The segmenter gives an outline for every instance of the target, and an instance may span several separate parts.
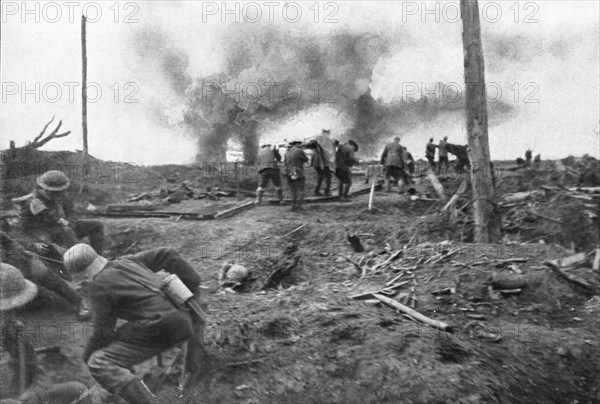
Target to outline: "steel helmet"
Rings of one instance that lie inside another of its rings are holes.
[[[20,270],[8,264],[0,263],[0,311],[5,311],[20,307],[31,301],[36,295],[38,290],[36,285],[24,277]]]
[[[70,184],[68,177],[61,171],[57,170],[51,170],[38,177],[37,184],[42,188],[49,191],[62,191],[68,188]]]
[[[93,265],[104,263],[105,259],[101,256],[90,246],[86,244],[76,244],[64,253],[63,258],[64,264],[66,269],[71,272],[81,272]]]

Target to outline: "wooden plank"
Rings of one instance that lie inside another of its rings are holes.
[[[389,298],[378,294],[372,295],[377,299],[390,306],[402,312],[423,323],[432,327],[443,331],[452,333],[452,327],[446,323],[436,320],[431,319],[423,315],[415,310],[400,303],[395,300]]]
[[[155,211],[165,207],[166,205],[162,203],[158,204],[108,204],[105,209],[109,212],[115,212],[136,211]]]
[[[255,206],[255,205],[254,201],[250,201],[234,207],[223,211],[218,212],[214,217],[216,219],[221,219],[232,216],[244,210],[250,209],[251,208]]]

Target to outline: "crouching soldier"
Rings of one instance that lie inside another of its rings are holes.
[[[55,294],[66,300],[71,306],[76,314],[79,321],[88,321],[91,317],[91,313],[85,301],[79,293],[75,290],[63,279],[56,273],[45,265],[42,260],[33,256],[23,247],[5,233],[0,230],[0,258],[5,262],[19,269],[26,279],[35,283],[39,291],[36,298],[32,303],[37,306],[47,305],[55,300],[54,296]]]
[[[4,263],[0,263],[0,309],[2,320],[0,324],[2,328],[1,337],[2,350],[10,355],[11,359],[7,368],[0,369],[2,376],[0,383],[0,403],[43,404],[41,403],[67,404],[77,399],[87,390],[86,386],[78,382],[56,383],[51,383],[40,368],[34,348],[24,335],[24,325],[19,322],[15,311],[24,306],[36,297],[38,290],[35,284],[25,279],[19,269]],[[24,368],[19,367],[20,358],[24,358]]]
[[[278,163],[281,161],[281,156],[276,148],[272,148],[270,144],[264,144],[260,149],[257,156],[259,179],[259,184],[256,193],[256,204],[261,205],[265,188],[268,184],[269,180],[271,180],[276,190],[279,203],[281,204],[283,200],[283,196],[281,184],[281,176]]]
[[[200,341],[195,330],[198,326],[198,320],[190,312],[175,305],[161,289],[165,274],[161,270],[177,275],[189,290],[198,294],[200,278],[189,264],[173,248],[158,248],[111,261],[99,255],[87,244],[77,244],[64,254],[65,265],[76,280],[89,282],[86,291],[92,305],[94,331],[84,351],[84,358],[94,379],[105,389],[132,404],[158,403],[157,399],[140,378],[136,378],[130,370],[135,366],[180,343],[188,341],[188,358],[190,350],[201,350]],[[126,322],[115,328],[118,318]]]
[[[359,162],[355,155],[359,148],[358,144],[351,139],[347,144],[338,144],[335,156],[335,174],[339,181],[338,190],[340,200],[348,200],[348,196],[352,181],[351,180],[351,167],[358,164]]]
[[[101,221],[96,220],[76,219],[72,217],[73,205],[63,192],[71,185],[68,177],[59,170],[51,170],[38,177],[36,187],[31,194],[12,200],[21,204],[21,214],[23,230],[35,236],[39,240],[54,242],[64,247],[68,248],[78,243],[78,238],[89,237],[90,245],[101,255],[104,242],[104,227]]]

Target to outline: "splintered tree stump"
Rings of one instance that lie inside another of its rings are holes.
[[[358,236],[354,235],[348,235],[347,238],[352,247],[354,252],[357,253],[361,253],[365,251],[364,247],[361,242]]]

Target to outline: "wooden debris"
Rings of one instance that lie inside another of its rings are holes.
[[[388,298],[379,294],[374,294],[373,296],[384,303],[396,309],[425,324],[437,329],[447,332],[452,333],[453,330],[451,326],[446,323],[436,320],[429,318],[414,310],[400,303],[395,300]]]
[[[555,260],[552,260],[553,263],[558,266],[562,268],[570,267],[571,266],[575,266],[586,263],[587,261],[587,255],[584,253],[578,253],[567,257]]]
[[[232,216],[244,210],[249,209],[255,206],[255,205],[254,201],[249,201],[247,202],[237,206],[217,213],[214,217],[216,219],[221,219]]]
[[[471,266],[475,266],[487,264],[494,264],[515,263],[523,263],[528,261],[528,258],[514,258],[510,259],[506,259],[486,260],[480,261],[468,264]]]
[[[371,297],[375,294],[382,293],[390,293],[392,290],[397,289],[409,283],[411,281],[404,281],[393,285],[389,287],[385,287],[380,289],[367,292],[361,293],[355,295],[349,296],[350,299],[359,300],[359,299],[363,299]]]
[[[501,197],[503,203],[514,203],[537,197],[544,195],[544,191],[536,190],[532,191],[524,192],[519,192],[511,194],[506,194]]]
[[[386,286],[392,285],[395,282],[401,277],[405,275],[405,272],[401,272],[400,274],[395,277],[391,280],[386,283]],[[402,268],[405,270],[416,270],[418,266],[419,265],[415,265],[415,266],[408,268]]]
[[[468,177],[465,177],[465,178],[460,185],[455,193],[448,202],[442,209],[442,211],[445,211],[449,209],[454,207],[459,198],[466,192],[469,181]]]
[[[366,274],[366,268],[362,266],[350,258],[338,253],[332,253],[334,254],[341,257],[345,259],[356,267],[359,273],[360,271],[362,277],[363,276]]]
[[[497,273],[493,273],[492,278],[492,286],[497,290],[521,289],[527,285],[527,281],[526,277],[522,275],[502,274]]]
[[[396,259],[403,254],[403,250],[398,250],[393,253],[384,261],[376,265],[372,268],[372,272],[383,268],[388,265],[394,260]]]
[[[156,204],[109,204],[105,207],[107,212],[120,212],[141,211],[156,211],[161,209],[165,207],[165,204],[161,203]]]
[[[431,183],[434,189],[441,201],[445,201],[446,199],[444,189],[442,185],[439,181],[434,173],[430,170],[428,170],[427,173],[427,178]]]
[[[594,271],[595,270],[600,270],[600,248],[599,248],[595,250],[595,256],[592,267]]]
[[[530,211],[526,212],[534,216],[539,217],[546,220],[562,225],[563,223],[562,221],[557,219],[540,214],[534,211],[530,210]]]
[[[499,293],[504,294],[518,294],[522,292],[522,289],[518,288],[516,289],[506,289],[498,290]]]
[[[589,289],[594,289],[592,285],[581,279],[566,273],[555,263],[551,261],[545,261],[544,264],[566,280],[584,288]]]
[[[287,237],[295,233],[305,227],[308,223],[306,223],[289,232],[282,236],[280,237],[283,238]]]

